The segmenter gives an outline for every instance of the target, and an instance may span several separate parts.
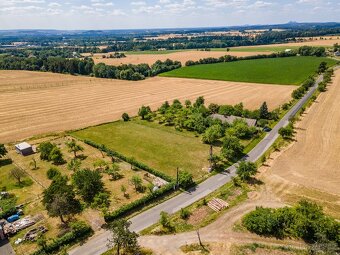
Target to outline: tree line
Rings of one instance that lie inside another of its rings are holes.
[[[34,57],[18,57],[5,55],[0,57],[0,69],[5,70],[19,70],[40,71],[44,71],[58,73],[64,73],[85,75],[89,75],[92,73],[94,64],[93,60],[91,58],[79,59],[70,59],[59,57],[38,58]]]
[[[18,70],[43,71],[57,73],[63,73],[83,75],[94,75],[95,77],[115,79],[132,80],[142,80],[148,77],[156,76],[160,73],[170,71],[181,67],[181,63],[178,61],[167,60],[163,61],[156,61],[151,67],[147,64],[130,65],[111,66],[103,63],[95,64],[92,58],[77,59],[75,58],[70,59],[61,57],[49,57],[45,58],[12,56],[4,55],[0,57],[0,69],[5,70]]]
[[[178,61],[173,61],[169,59],[163,61],[157,60],[151,67],[147,64],[139,64],[135,65],[129,64],[124,64],[119,66],[115,66],[107,65],[103,63],[100,63],[94,66],[93,71],[95,77],[104,78],[118,79],[129,80],[142,80],[146,78],[146,77],[150,77],[155,76],[161,73],[170,71],[181,67],[181,63]]]

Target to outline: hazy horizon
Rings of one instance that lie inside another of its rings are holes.
[[[45,29],[68,30],[108,30],[131,29],[155,29],[209,27],[218,27],[266,24],[282,24],[290,21],[303,22],[340,22],[338,11],[340,7],[340,2],[333,0],[325,2],[321,0],[292,0],[284,1],[260,0],[256,1],[244,0],[150,0],[141,1],[93,0],[71,0],[67,1],[45,0],[9,0],[0,2],[0,30],[23,29]]]

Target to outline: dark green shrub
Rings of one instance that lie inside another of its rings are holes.
[[[48,179],[52,180],[53,179],[57,176],[61,176],[61,172],[56,168],[55,167],[51,167],[47,172],[47,175]]]

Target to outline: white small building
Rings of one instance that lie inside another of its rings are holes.
[[[17,153],[22,155],[25,156],[29,155],[34,153],[32,146],[26,142],[22,142],[22,143],[15,145],[15,149]]]

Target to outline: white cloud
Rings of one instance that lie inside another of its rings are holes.
[[[106,5],[106,7],[110,6],[114,6],[114,3],[110,2],[95,2],[91,4],[92,6],[99,7],[105,7]]]
[[[56,7],[60,7],[61,5],[61,4],[54,2],[52,2],[47,5],[50,7],[54,7],[52,8]]]
[[[145,6],[146,4],[146,2],[144,1],[134,1],[136,2],[131,2],[131,5],[136,6]]]

